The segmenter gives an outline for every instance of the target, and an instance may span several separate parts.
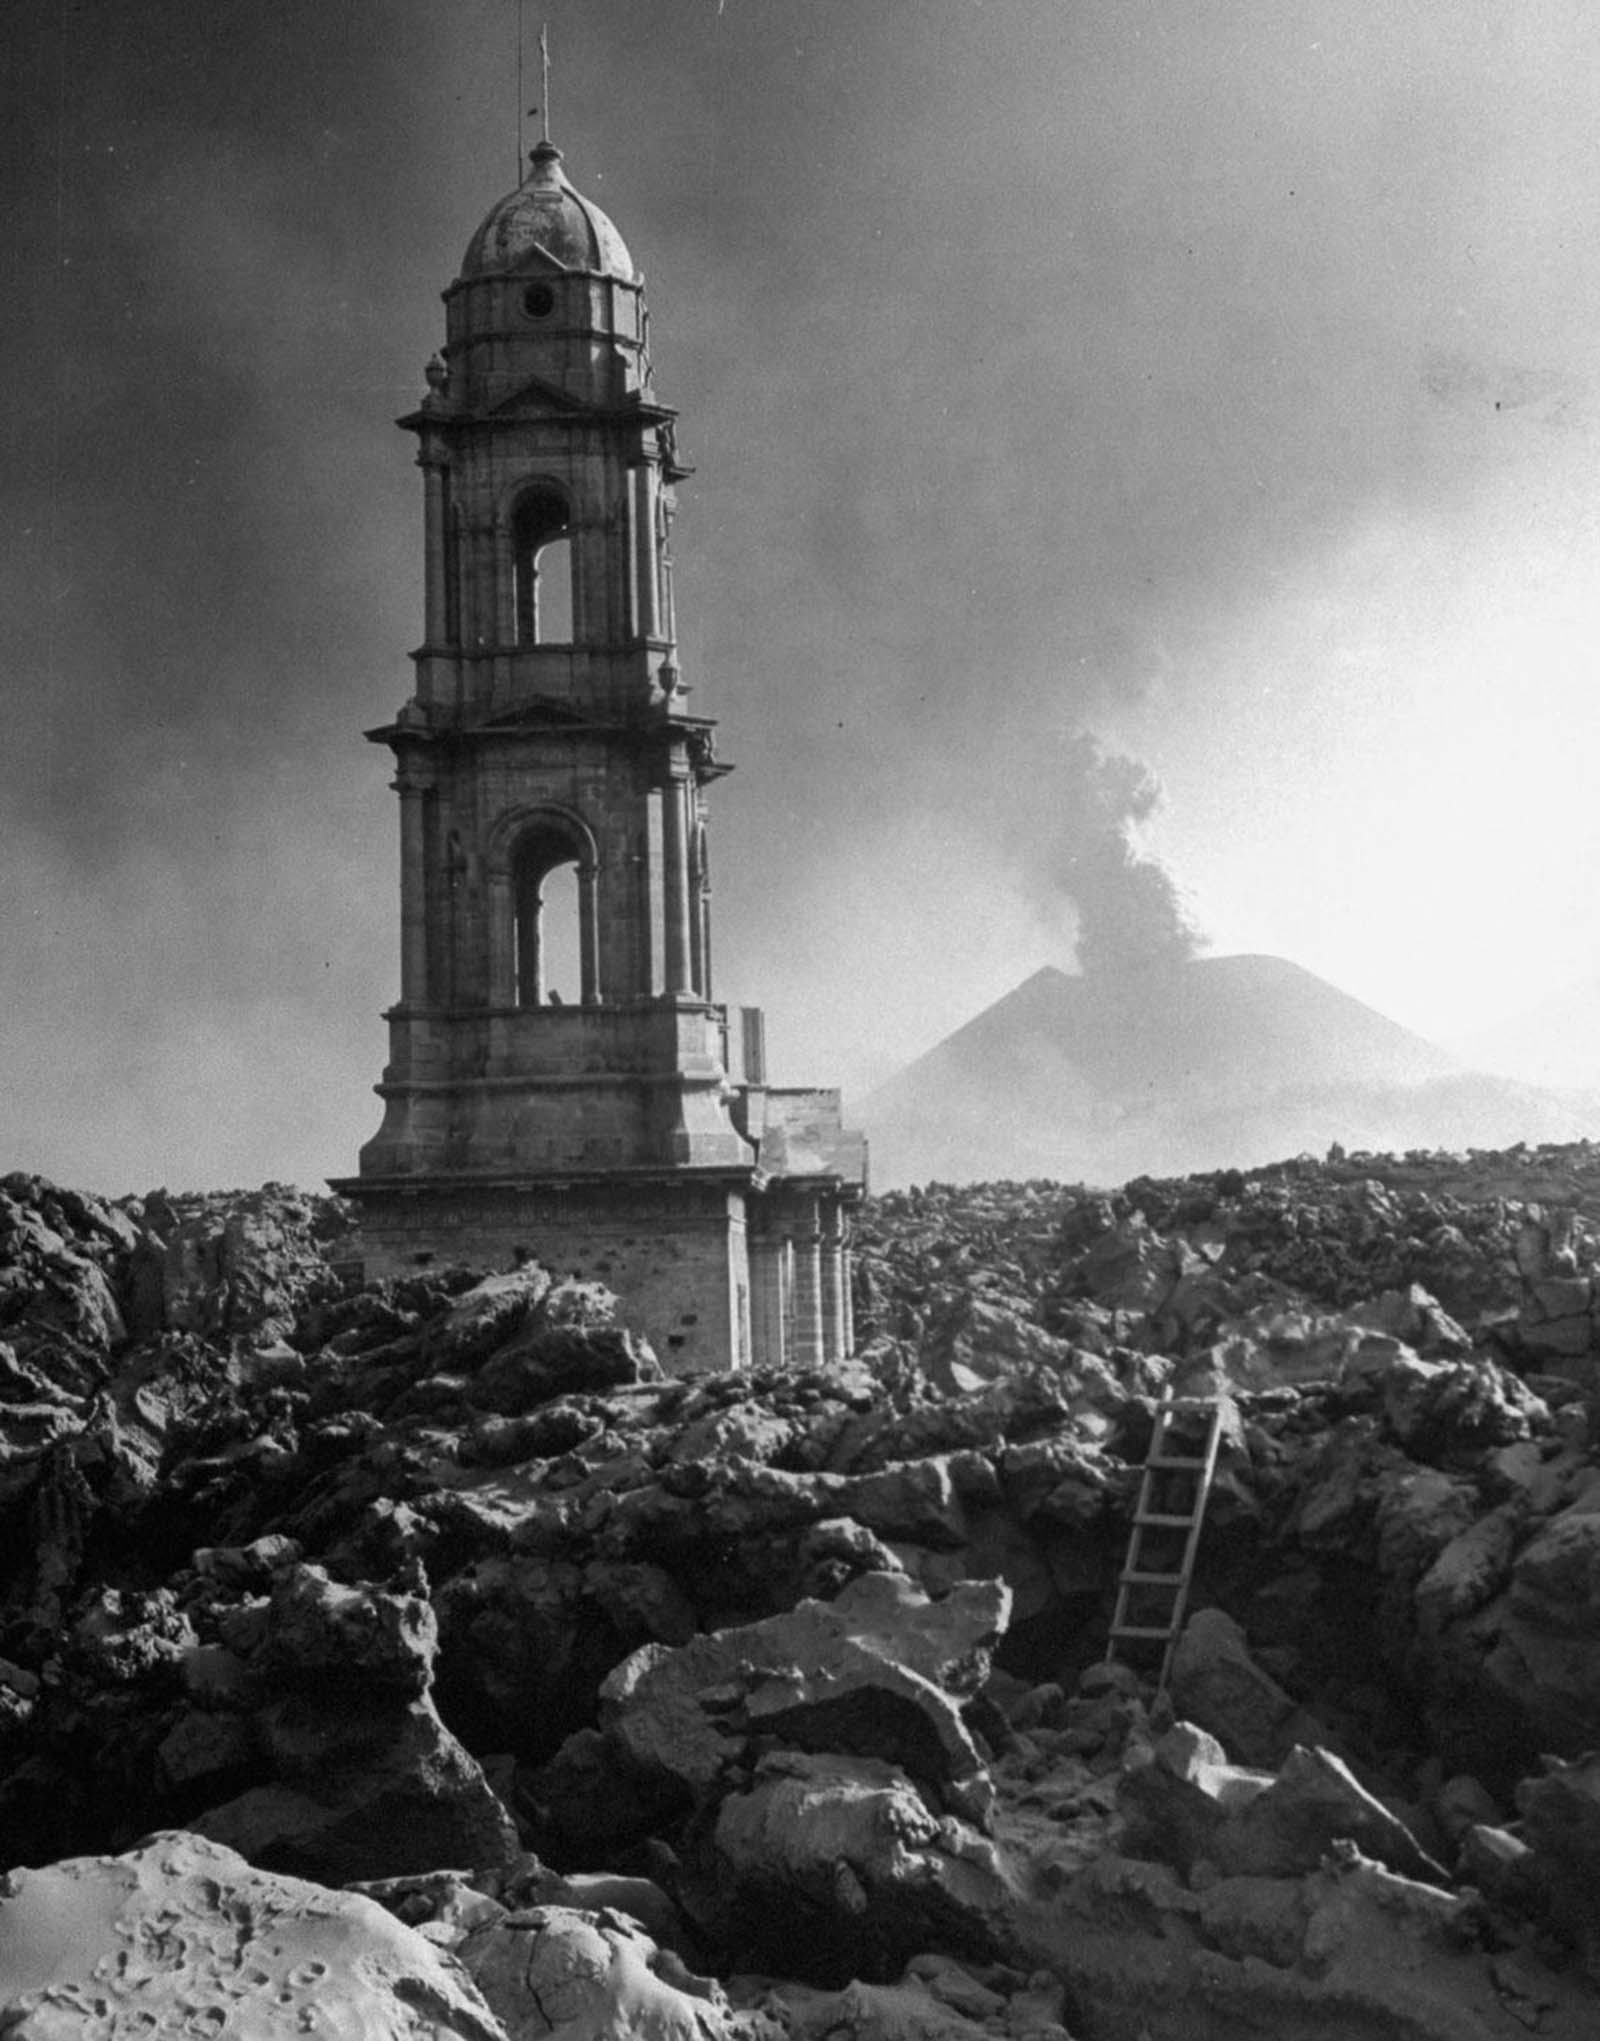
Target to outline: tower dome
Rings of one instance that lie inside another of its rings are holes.
[[[636,267],[616,227],[602,210],[576,192],[561,173],[561,151],[544,139],[530,153],[531,170],[523,183],[494,206],[471,239],[462,267],[461,281],[554,264],[564,270],[603,275],[631,283],[637,281]]]

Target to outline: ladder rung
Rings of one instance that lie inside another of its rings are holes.
[[[1122,1644],[1141,1643],[1164,1646],[1158,1688],[1164,1692],[1192,1586],[1195,1560],[1221,1439],[1223,1410],[1217,1398],[1163,1398],[1159,1405],[1134,1506],[1129,1541],[1107,1639],[1106,1658],[1111,1662]],[[1184,1533],[1182,1563],[1176,1570],[1159,1569],[1143,1559],[1141,1540],[1148,1533],[1163,1534],[1169,1539]],[[1162,1606],[1157,1597],[1169,1598],[1170,1608],[1166,1623],[1128,1622],[1130,1607]],[[1192,1483],[1192,1496],[1185,1508],[1150,1508],[1155,1499],[1170,1501],[1168,1487],[1177,1479]],[[1192,1420],[1204,1414],[1204,1444],[1197,1442],[1202,1426]]]

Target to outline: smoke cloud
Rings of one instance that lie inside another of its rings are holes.
[[[1149,767],[1134,758],[1106,751],[1095,736],[1081,732],[1067,742],[1060,779],[1064,817],[1050,876],[1071,899],[1077,918],[1076,954],[1083,975],[1104,980],[1180,965],[1194,957],[1204,942],[1172,874],[1140,842],[1140,831],[1162,804],[1162,784]]]

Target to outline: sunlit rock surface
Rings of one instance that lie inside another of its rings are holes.
[[[262,1872],[228,1849],[190,1835],[165,1834],[122,1856],[72,1859],[41,1870],[15,1871],[0,1883],[0,2030],[22,2041],[121,2041],[137,2034],[209,2034],[253,2041],[294,2033],[330,2037],[330,2041],[503,2041],[504,2031],[464,1972],[442,1950],[369,1899]]]

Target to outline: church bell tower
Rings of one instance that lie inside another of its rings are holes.
[[[425,625],[413,697],[371,738],[394,751],[401,820],[401,989],[389,1023],[384,1122],[338,1190],[359,1204],[364,1266],[377,1274],[453,1259],[508,1264],[525,1256],[608,1284],[669,1366],[687,1370],[831,1358],[848,1346],[847,1205],[861,1193],[865,1150],[839,1126],[837,1093],[775,1091],[765,1083],[759,1014],[713,1000],[706,791],[721,774],[711,723],[689,712],[677,662],[670,545],[675,485],[683,479],[674,412],[655,395],[642,281],[614,224],[565,181],[560,150],[541,140],[522,184],[488,213],[446,295],[447,336],[419,409],[400,423],[416,435],[424,481]]]

